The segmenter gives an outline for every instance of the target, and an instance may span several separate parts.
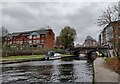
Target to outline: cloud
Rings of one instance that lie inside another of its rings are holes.
[[[0,0],[3,2],[113,2],[113,0]],[[120,0],[114,0],[114,2],[118,2]]]
[[[105,2],[107,3],[103,2],[78,2],[40,2],[6,2],[2,4],[3,8],[3,12],[2,10],[3,18],[3,26],[5,26],[9,31],[10,32],[26,31],[31,30],[38,29],[43,27],[50,26],[53,30],[56,36],[58,36],[60,33],[61,29],[67,25],[73,27],[77,32],[77,36],[76,43],[80,43],[82,44],[87,35],[91,35],[93,38],[97,39],[98,32],[100,28],[95,24],[96,22],[97,17],[100,15],[101,11],[101,9],[111,3]]]

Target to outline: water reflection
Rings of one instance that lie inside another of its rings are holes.
[[[3,79],[3,82],[6,83],[10,84],[11,82],[11,84],[15,82],[23,81],[27,81],[32,83],[33,81],[33,83],[36,82],[42,82],[40,81],[49,82],[51,77],[52,72],[51,74],[52,65],[50,66],[51,65],[47,66],[48,65],[44,66],[38,66],[40,67],[34,66],[24,66],[14,67],[16,66],[10,67],[3,67],[3,77],[2,75]]]
[[[19,84],[23,83],[24,84],[33,83],[33,84],[37,82],[92,82],[92,64],[88,62],[85,60],[70,60],[72,59],[68,60],[68,59],[66,60],[61,60],[45,61],[40,61],[28,62],[13,64],[4,64],[2,67],[2,71],[3,71],[2,75],[0,75],[3,79],[2,84]]]
[[[73,82],[75,78],[74,75],[74,70],[73,66],[75,65],[72,64],[61,64],[63,65],[59,65],[59,70],[60,72],[59,77],[59,81],[62,82]]]

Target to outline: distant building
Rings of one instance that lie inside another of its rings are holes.
[[[106,45],[110,47],[111,48],[117,46],[115,47],[120,46],[120,20],[118,21],[116,21],[112,22],[104,28],[102,32],[100,33],[99,38],[99,43],[101,46],[105,46]]]
[[[75,47],[83,47],[83,45],[77,44],[76,43]]]
[[[57,36],[56,38],[56,42],[55,42],[56,44],[56,48],[63,48],[63,47],[60,42],[60,36]]]
[[[99,36],[99,44],[103,46],[107,45],[105,46],[109,45],[111,48],[113,46],[112,42],[113,34],[112,36],[113,33],[112,32],[113,30],[111,26],[106,26],[103,30]]]
[[[57,36],[56,39],[56,48],[60,48],[61,44],[60,46],[60,36]]]
[[[10,33],[3,37],[4,39],[3,38],[4,42],[4,45],[9,45],[9,47],[32,47],[47,48],[54,48],[54,31],[53,33],[52,29],[43,29],[39,30],[35,30],[31,31],[21,32]]]
[[[84,43],[83,42],[83,46],[88,47],[92,47],[97,46],[97,41],[90,36],[87,36]]]
[[[81,45],[80,44],[76,44],[75,47],[80,47]]]

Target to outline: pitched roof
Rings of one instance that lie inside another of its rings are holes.
[[[9,33],[4,36],[2,37],[10,37],[11,39],[12,35],[12,34]]]
[[[31,34],[33,32],[37,32],[39,34],[44,34],[48,32],[48,31],[52,31],[52,29],[41,29],[39,30],[28,31],[22,32],[17,32],[10,34],[13,36],[19,36],[19,35],[23,36],[27,36]]]
[[[17,36],[21,34],[19,33],[13,33],[11,35],[13,36]]]
[[[44,34],[48,32],[48,30],[38,30],[39,35],[40,34]]]

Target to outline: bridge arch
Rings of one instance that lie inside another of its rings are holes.
[[[104,58],[105,54],[103,51],[96,49],[94,50],[89,50],[87,53],[88,60],[89,59],[95,59],[97,57],[92,56],[92,53],[97,51],[98,52],[102,54],[102,58],[103,56]]]
[[[106,47],[99,46],[97,47],[83,47],[71,48],[70,51],[71,54],[78,55],[83,52],[86,56],[86,57],[91,58],[92,51],[93,52],[97,51],[103,55],[101,56],[110,56],[109,53],[109,49]]]

